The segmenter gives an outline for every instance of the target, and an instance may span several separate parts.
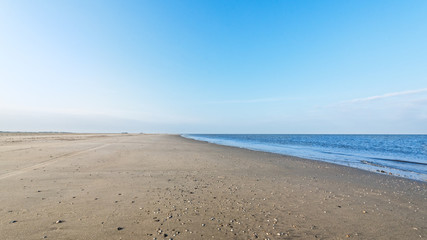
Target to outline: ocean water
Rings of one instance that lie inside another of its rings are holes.
[[[383,174],[390,174],[406,178],[422,181],[427,181],[427,135],[319,135],[289,134],[184,134],[183,137],[217,144],[237,147],[260,151],[269,152],[300,157],[309,159],[323,161],[343,165]]]

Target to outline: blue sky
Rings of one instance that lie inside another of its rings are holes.
[[[427,1],[417,1],[47,1],[2,0],[0,4],[0,131],[144,132],[177,133],[427,133]]]

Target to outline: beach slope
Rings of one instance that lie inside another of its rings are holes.
[[[24,134],[0,133],[0,239],[243,239],[418,239],[427,238],[427,184],[326,163],[199,142],[172,135],[118,134]]]

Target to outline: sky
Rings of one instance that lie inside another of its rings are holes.
[[[427,134],[427,0],[405,1],[326,1],[284,1],[159,0],[153,1],[37,0],[0,0],[0,131],[128,132],[167,133],[253,133],[408,134]]]

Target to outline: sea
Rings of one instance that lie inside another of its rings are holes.
[[[332,163],[365,170],[382,174],[392,175],[424,182],[427,181],[427,135],[355,135],[315,134],[183,134],[182,136],[188,138],[223,145],[293,156]]]

